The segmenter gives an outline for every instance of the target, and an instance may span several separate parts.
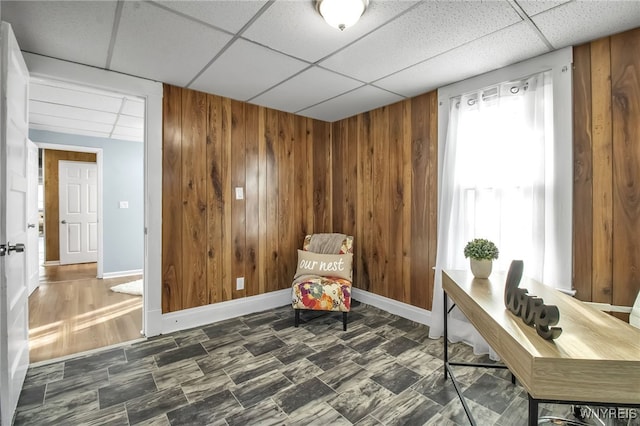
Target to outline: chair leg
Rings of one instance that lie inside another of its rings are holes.
[[[299,326],[300,314],[300,309],[295,309],[294,324],[294,326],[297,328]]]
[[[343,312],[342,314],[343,318],[343,331],[347,331],[347,312]]]

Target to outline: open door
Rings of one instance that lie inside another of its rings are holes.
[[[7,426],[11,424],[29,363],[28,328],[28,294],[26,270],[25,242],[27,238],[27,150],[28,128],[28,89],[29,77],[27,69],[11,27],[8,23],[2,22],[0,26],[0,65],[1,71],[0,94],[0,390],[0,423]]]
[[[27,200],[27,239],[26,243],[28,294],[30,295],[39,285],[39,221],[38,198],[38,179],[39,175],[38,152],[38,147],[30,140],[27,141],[27,169],[28,177]]]

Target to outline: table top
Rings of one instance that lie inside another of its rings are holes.
[[[529,294],[541,297],[546,305],[557,305],[561,318],[556,326],[562,328],[562,333],[556,340],[546,340],[539,336],[534,327],[526,325],[521,318],[508,311],[504,304],[504,285],[507,273],[493,273],[489,279],[475,279],[469,271],[459,270],[444,270],[443,275],[443,288],[534,398],[629,404],[640,404],[640,330],[606,313],[597,310],[563,293],[523,276],[519,287],[527,289]]]

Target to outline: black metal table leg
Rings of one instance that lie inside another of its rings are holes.
[[[446,382],[448,375],[448,338],[447,315],[448,317],[447,305],[448,299],[446,291],[443,290],[443,296],[444,300],[443,309],[443,317],[444,321],[443,326],[444,327],[443,331],[443,335],[444,351],[443,355],[444,361],[444,378]]]
[[[528,426],[536,426],[538,422],[538,405],[539,401],[531,396],[532,395],[528,394]]]

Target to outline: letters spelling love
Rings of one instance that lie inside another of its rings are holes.
[[[330,271],[345,271],[344,263],[343,258],[337,261],[331,262],[304,260],[304,259],[300,261],[299,268],[313,271],[317,266],[320,271],[332,272]]]
[[[551,340],[555,339],[561,335],[562,331],[561,327],[551,327],[558,323],[559,319],[559,310],[557,306],[553,305],[545,305],[543,299],[529,294],[527,289],[522,289],[518,288],[521,278],[523,270],[523,261],[519,260],[513,260],[510,267],[505,285],[504,304],[514,314],[522,318],[525,324],[536,327],[537,334],[547,340]]]

